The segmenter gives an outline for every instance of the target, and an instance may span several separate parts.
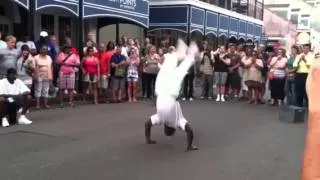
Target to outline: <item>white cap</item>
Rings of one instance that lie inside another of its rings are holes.
[[[49,34],[45,31],[41,31],[40,34],[41,37],[47,37],[48,35]]]

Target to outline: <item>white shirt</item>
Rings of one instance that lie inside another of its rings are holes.
[[[122,48],[121,46],[121,55],[126,56],[124,57],[128,58],[128,47],[123,46]]]
[[[30,90],[20,79],[16,79],[12,85],[6,78],[0,80],[0,95],[20,95],[27,92],[30,92]]]
[[[167,97],[171,97],[175,98],[179,96],[179,93],[181,88],[182,82],[185,76],[188,72],[189,68],[193,65],[194,61],[188,57],[187,57],[181,62],[179,66],[178,65],[178,58],[176,53],[168,53],[164,55],[165,58],[163,63],[157,76],[155,88],[155,91],[158,97],[161,96]]]
[[[0,41],[0,49],[4,49],[7,48],[7,43],[1,40]]]

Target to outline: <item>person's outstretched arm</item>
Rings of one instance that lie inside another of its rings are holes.
[[[318,89],[320,86],[320,58],[317,58],[312,66],[309,74],[307,80],[307,86],[306,88],[308,96],[309,101],[308,112],[308,125],[306,138],[306,142],[304,156],[302,171],[301,180],[320,180],[320,93],[318,93]]]
[[[188,72],[188,71],[190,68],[195,62],[196,55],[200,52],[199,51],[198,47],[195,42],[192,42],[189,47],[188,49],[188,53],[184,59],[181,63],[176,69],[175,73],[176,81],[178,84],[182,84],[181,83]]]

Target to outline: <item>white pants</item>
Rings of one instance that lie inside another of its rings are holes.
[[[156,108],[157,106],[157,113],[151,116],[151,119],[152,125],[158,125],[165,124],[170,127],[175,128],[179,128],[183,130],[185,130],[185,125],[187,124],[187,120],[184,117],[182,113],[180,105],[178,101],[172,97],[157,97]]]
[[[42,81],[37,81],[35,84],[35,97],[38,98],[42,97],[47,98],[49,97],[50,81],[48,80],[40,80]]]
[[[108,84],[109,86],[108,81],[109,80],[107,76],[107,75],[102,75],[100,78],[100,88],[103,89],[108,89]]]

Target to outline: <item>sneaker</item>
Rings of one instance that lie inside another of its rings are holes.
[[[2,127],[8,127],[9,125],[8,119],[4,117],[3,119],[2,117]]]
[[[182,98],[182,101],[186,101],[186,98]]]
[[[225,102],[225,100],[223,96],[221,98],[221,102]]]
[[[189,98],[189,101],[193,101],[194,99],[193,98]]]
[[[200,98],[201,100],[205,99],[204,96],[201,96]]]
[[[212,97],[208,97],[208,100],[212,100],[214,98]]]
[[[220,100],[220,96],[218,95],[216,99],[216,102],[219,102]]]
[[[18,124],[23,125],[33,124],[32,123],[32,121],[28,120],[30,119],[27,119],[25,115],[21,115],[18,120]]]

